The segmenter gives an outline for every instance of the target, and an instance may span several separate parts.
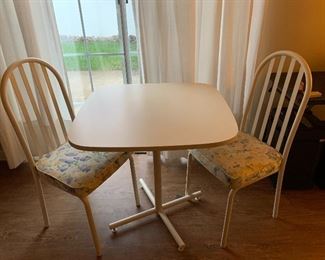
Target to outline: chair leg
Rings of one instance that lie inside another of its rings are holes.
[[[49,220],[46,205],[44,197],[43,190],[41,182],[40,177],[36,171],[37,170],[32,169],[32,172],[38,198],[40,203],[43,219],[44,223],[44,227],[47,228],[49,227]]]
[[[40,178],[39,176],[37,181],[39,186],[39,198],[41,206],[42,213],[43,217],[44,225],[47,229],[49,226],[49,220],[46,206],[44,197],[43,190]]]
[[[227,243],[228,237],[229,227],[232,211],[233,203],[235,195],[237,191],[238,190],[231,189],[228,195],[226,210],[225,215],[223,228],[221,241],[220,246],[222,248],[223,248],[227,247]]]
[[[277,182],[275,196],[273,208],[273,212],[272,216],[273,218],[277,218],[278,216],[279,206],[281,193],[283,180],[284,171],[284,167],[280,167],[282,168],[280,169],[277,177]]]
[[[87,197],[80,197],[80,200],[83,202],[85,210],[87,215],[88,221],[92,235],[93,241],[95,245],[96,251],[97,256],[101,256],[102,254],[101,250],[100,241],[97,233],[96,228],[94,221],[92,212],[89,201]]]
[[[136,205],[138,207],[140,207],[140,202],[138,190],[137,181],[136,173],[135,171],[134,160],[131,154],[130,154],[129,158],[130,164],[131,173],[133,186],[135,199]]]
[[[185,191],[185,195],[188,195],[189,194],[190,178],[192,163],[193,159],[193,155],[189,152],[188,156],[187,165],[186,176]]]

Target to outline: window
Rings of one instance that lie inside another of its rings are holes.
[[[93,91],[100,87],[114,84],[133,83],[139,83],[139,70],[137,44],[132,6],[132,1],[126,0],[53,0],[54,9],[63,52],[65,66],[74,104],[76,110],[78,110],[89,95]]]

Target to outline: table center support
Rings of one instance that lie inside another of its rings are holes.
[[[162,212],[162,197],[161,178],[161,164],[160,151],[153,151],[153,155],[154,171],[154,178],[155,196],[155,203],[154,205],[157,212],[158,213]]]
[[[139,180],[145,193],[148,197],[154,207],[139,213],[109,224],[109,228],[114,232],[116,232],[116,228],[123,225],[127,224],[131,222],[156,213],[161,219],[173,237],[178,246],[178,251],[183,251],[185,247],[185,243],[179,235],[170,220],[163,210],[171,207],[185,202],[191,200],[199,198],[203,192],[199,191],[189,194],[187,192],[187,188],[184,196],[180,198],[170,201],[166,203],[162,203],[161,172],[161,164],[160,151],[153,151],[154,173],[154,179],[155,195],[153,195],[149,188],[142,178]]]
[[[161,164],[160,151],[153,151],[154,172],[155,194],[155,204],[154,206],[158,215],[159,215],[162,220],[171,234],[178,245],[178,249],[179,251],[183,251],[185,247],[185,243],[184,242],[181,238],[163,210],[162,203],[161,172]]]

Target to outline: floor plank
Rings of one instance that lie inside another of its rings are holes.
[[[179,253],[175,243],[165,227],[155,215],[119,228],[117,234],[113,235],[108,228],[109,223],[151,206],[143,191],[140,191],[141,199],[141,209],[136,209],[134,201],[129,167],[127,163],[114,175],[90,196],[99,235],[100,235],[104,253],[102,259],[254,259],[325,259],[325,191],[317,189],[302,191],[284,191],[281,200],[279,219],[275,220],[271,217],[274,192],[269,180],[264,180],[239,192],[235,199],[234,212],[231,224],[228,249],[220,249],[219,244],[227,195],[227,189],[203,168],[197,163],[193,163],[193,191],[199,189],[203,190],[203,197],[199,203],[187,203],[168,210],[169,217],[187,245],[185,251]],[[24,165],[13,171],[8,170],[5,163],[0,163],[0,259],[95,259],[95,253],[83,207],[78,199],[45,183],[44,188],[51,223],[49,229],[43,231],[41,214],[28,166]],[[162,167],[164,202],[181,195],[183,191],[186,166],[179,163],[170,164]],[[138,176],[144,178],[150,187],[153,187],[153,165],[151,156],[137,155],[135,161]]]

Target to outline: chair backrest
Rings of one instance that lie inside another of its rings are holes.
[[[74,119],[74,113],[63,81],[56,69],[46,62],[37,58],[28,58],[15,62],[8,67],[3,75],[1,82],[1,99],[5,110],[28,160],[30,163],[34,164],[34,158],[56,148],[67,140],[67,134],[63,112],[62,103],[67,106],[65,107],[68,111],[70,121]],[[64,102],[59,102],[60,96]],[[45,144],[46,148],[40,149]]]
[[[309,99],[312,87],[312,76],[307,62],[299,55],[291,51],[278,51],[271,54],[264,59],[258,67],[255,73],[250,95],[241,125],[241,130],[250,133],[266,143],[272,146],[282,153],[285,160],[286,160],[293,140]]]

